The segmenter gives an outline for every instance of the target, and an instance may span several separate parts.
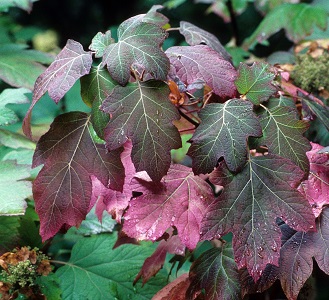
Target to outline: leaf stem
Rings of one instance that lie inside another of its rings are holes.
[[[174,27],[166,29],[166,31],[179,31],[180,29],[180,27]]]
[[[199,123],[194,120],[187,115],[179,109],[178,110],[179,112],[182,117],[184,118],[196,127],[200,126],[199,125]]]

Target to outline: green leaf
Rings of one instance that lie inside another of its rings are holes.
[[[10,251],[13,247],[17,246],[17,242],[19,239],[19,234],[18,229],[20,225],[20,218],[15,216],[13,217],[4,216],[0,216],[0,255],[4,253],[5,252]]]
[[[7,89],[3,91],[0,95],[0,126],[12,124],[18,121],[18,118],[14,112],[10,109],[5,106],[8,104],[13,103],[18,104],[29,103],[29,100],[25,94],[30,92],[28,89],[24,88],[20,88],[16,89]]]
[[[0,216],[11,215],[20,215],[24,214],[26,207],[26,203],[24,199],[32,195],[31,183],[23,180],[30,176],[30,171],[29,173],[30,166],[24,165],[19,165],[12,161],[1,161],[0,164]]]
[[[314,101],[304,98],[302,98],[302,103],[308,107],[314,115],[316,115],[325,127],[329,130],[329,110],[328,106],[325,106],[318,103]]]
[[[280,106],[268,109],[260,116],[260,121],[263,131],[263,136],[255,141],[260,145],[267,145],[269,153],[275,154],[285,158],[289,159],[299,166],[303,171],[307,173],[309,169],[309,161],[305,153],[311,149],[309,141],[302,134],[309,128],[307,123],[296,118],[296,111],[290,107],[284,106]]]
[[[240,94],[252,102],[253,104],[258,105],[262,102],[266,101],[276,90],[271,83],[275,75],[269,71],[269,66],[264,63],[259,63],[255,62],[251,67],[243,63],[240,64],[238,71],[238,76],[235,82],[237,88]]]
[[[236,263],[234,261],[233,249],[229,243],[221,248],[213,248],[205,252],[192,264],[189,275],[190,285],[187,291],[187,299],[190,300],[194,299],[195,294],[205,288],[205,296],[207,300],[229,299],[234,300],[240,298],[240,285],[239,274]]]
[[[124,87],[120,86],[116,86],[100,108],[104,111],[113,115],[105,131],[105,139],[109,150],[117,149],[129,139],[133,142],[132,159],[137,171],[145,170],[153,180],[158,181],[167,173],[171,162],[170,150],[180,148],[181,146],[181,139],[178,130],[172,123],[180,117],[178,112],[174,105],[168,100],[169,90],[168,85],[161,81],[149,80],[151,81],[130,83]]]
[[[202,174],[210,173],[215,168],[219,158],[223,157],[229,169],[233,171],[237,171],[242,168],[246,161],[247,153],[247,136],[260,136],[262,133],[259,122],[253,112],[253,107],[250,102],[238,99],[233,99],[221,104],[209,104],[199,112],[199,116],[202,121],[200,125],[196,130],[191,140],[192,144],[189,150],[188,155],[192,157],[193,161],[192,165],[193,171],[197,174],[204,173]]]
[[[142,266],[145,259],[153,253],[154,249],[146,244],[140,245],[125,244],[117,248],[113,249],[117,236],[113,234],[110,235],[104,234],[80,239],[73,247],[71,257],[68,263],[64,266],[59,268],[55,274],[59,277],[61,289],[63,290],[62,299],[66,300],[73,299],[94,299],[111,300],[120,299],[143,300],[149,300],[166,282],[165,278],[160,276],[152,279],[142,288],[140,284],[133,286],[133,281]]]
[[[244,48],[252,48],[255,44],[263,42],[275,33],[283,29],[284,29],[288,38],[295,43],[297,43],[307,36],[311,34],[315,25],[323,30],[327,29],[327,13],[323,8],[304,3],[293,4],[287,3],[278,6],[269,13],[262,21],[254,32],[244,43]]]
[[[95,57],[102,57],[104,53],[106,47],[111,44],[115,42],[113,38],[111,36],[111,31],[109,30],[104,34],[100,32],[97,33],[92,40],[91,44],[89,47],[89,49],[96,52],[95,55]]]
[[[24,136],[20,134],[6,130],[2,129],[0,129],[0,145],[3,145],[10,148],[16,149],[21,148],[30,150],[34,150],[36,146],[35,143],[28,139]]]
[[[59,282],[59,278],[54,274],[50,274],[47,276],[41,276],[37,277],[37,279],[36,283],[40,286],[41,292],[45,295],[47,300],[62,300],[61,296],[62,292],[60,288]]]
[[[30,13],[32,9],[32,5],[34,1],[35,2],[39,0],[1,0],[0,7],[0,12],[7,12],[10,7],[17,7],[25,10]]]
[[[52,57],[47,54],[33,50],[27,50],[27,45],[10,44],[6,44],[0,46],[0,78],[7,83],[13,86],[18,87],[24,87],[32,90],[35,82],[37,78],[46,68],[40,63],[49,63],[52,61]]]
[[[143,20],[132,18],[122,23],[118,29],[118,42],[110,45],[106,48],[103,58],[103,65],[107,65],[108,70],[112,78],[113,78],[122,85],[124,85],[129,81],[131,69],[137,70],[141,74],[144,72],[151,75],[155,79],[166,80],[167,74],[169,70],[169,59],[161,49],[160,46],[168,35],[162,28],[157,25],[143,22]]]
[[[108,122],[110,118],[109,114],[102,112],[99,108],[103,102],[109,95],[115,86],[118,85],[111,77],[107,70],[98,65],[96,68],[92,66],[91,73],[81,78],[81,95],[84,102],[88,105],[92,107],[91,120],[94,129],[99,137],[104,138],[104,129]]]

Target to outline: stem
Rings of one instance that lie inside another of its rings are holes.
[[[63,261],[53,260],[48,260],[52,263],[57,264],[67,265],[71,265],[68,263]]]
[[[199,123],[194,120],[187,115],[179,109],[178,110],[179,112],[182,117],[184,118],[196,127],[200,126],[199,125]]]
[[[232,0],[227,0],[226,3],[228,10],[230,14],[230,16],[232,28],[234,39],[235,37],[236,45],[238,46],[240,45],[240,41],[238,29],[236,17],[233,7]]]
[[[165,30],[167,31],[179,31],[180,29],[180,27],[172,27],[174,28],[169,28]]]

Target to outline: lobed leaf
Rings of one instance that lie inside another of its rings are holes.
[[[103,65],[107,65],[107,68],[112,78],[122,85],[126,85],[129,81],[131,69],[137,69],[141,74],[143,73],[150,74],[154,79],[165,80],[169,69],[169,61],[167,57],[160,47],[167,35],[167,34],[162,28],[155,24],[143,22],[143,19],[137,18],[131,18],[122,23],[118,29],[118,42],[107,47],[103,56]]]
[[[306,106],[312,113],[313,114],[319,119],[328,131],[329,131],[329,107],[318,103],[315,101],[310,100],[312,99],[302,98],[302,104]]]
[[[199,241],[200,233],[200,224],[206,208],[211,202],[213,198],[213,193],[209,185],[202,179],[191,172],[190,168],[180,165],[173,165],[169,170],[160,183],[151,182],[150,179],[142,175],[136,176],[132,182],[134,191],[144,193],[140,196],[132,199],[126,214],[124,215],[125,221],[123,225],[123,230],[131,237],[141,240],[150,240],[154,241],[163,235],[169,227],[174,226],[177,228],[178,235],[184,245],[190,249],[194,249]]]
[[[244,48],[251,48],[258,42],[260,43],[267,39],[272,35],[282,29],[284,29],[288,38],[296,44],[307,36],[311,34],[315,26],[316,26],[323,30],[327,29],[327,12],[320,7],[314,6],[304,3],[297,3],[293,4],[289,3],[285,3],[276,7],[270,12],[266,16],[254,32],[244,43]]]
[[[221,104],[213,103],[209,104],[199,112],[199,116],[202,121],[191,138],[192,144],[187,154],[192,157],[192,166],[194,173],[198,174],[203,173],[203,174],[210,173],[215,167],[220,157],[224,157],[225,162],[230,170],[235,172],[241,169],[246,162],[247,152],[247,140],[248,136],[260,136],[262,133],[259,122],[253,112],[253,105],[249,102],[237,99],[233,99]]]
[[[36,206],[36,210],[40,218],[40,233],[44,241],[53,236],[63,225],[70,226],[75,226],[79,225],[86,215],[90,207],[92,188],[91,175],[97,177],[104,186],[118,190],[122,189],[124,174],[124,170],[120,158],[121,149],[108,153],[104,145],[95,144],[92,138],[90,130],[90,117],[83,113],[77,112],[72,112],[58,116],[52,124],[49,131],[39,139],[33,160],[33,167],[44,164],[33,184],[33,194]]]
[[[140,246],[129,244],[122,245],[118,248],[112,249],[116,239],[115,235],[102,234],[81,239],[73,246],[71,257],[68,263],[56,271],[56,275],[59,277],[62,294],[62,299],[96,299],[109,300],[120,299],[143,300],[148,300],[162,287],[165,280],[164,276],[158,276],[150,281],[148,285],[142,288],[138,285],[134,287],[131,280],[138,272],[141,267],[146,256],[150,255],[153,249],[149,246],[145,245]]]
[[[310,171],[307,179],[302,182],[299,186],[298,189],[308,200],[313,210],[315,217],[318,217],[321,213],[325,206],[329,204],[329,153],[319,153],[320,150],[325,148],[317,144],[311,143],[313,149],[306,153],[308,158],[310,162]]]
[[[89,45],[89,49],[92,51],[95,51],[95,57],[97,58],[102,57],[107,46],[114,43],[115,41],[111,36],[111,31],[109,30],[104,33],[106,34],[99,32],[93,37],[90,47]]]
[[[75,83],[82,76],[89,73],[92,62],[92,53],[84,51],[81,44],[72,40],[68,40],[66,45],[58,55],[53,63],[49,66],[45,72],[40,75],[35,83],[33,95],[32,103],[23,121],[23,131],[27,136],[31,137],[30,121],[32,109],[42,96],[48,91],[49,96],[57,103]]]
[[[33,3],[39,0],[1,0],[0,7],[0,11],[3,12],[7,12],[10,7],[17,7],[27,11],[29,13],[31,12]]]
[[[181,20],[179,30],[181,34],[185,37],[187,43],[192,46],[201,44],[205,44],[212,48],[214,50],[218,52],[225,60],[230,61],[231,61],[231,57],[230,55],[222,45],[215,35],[212,34],[188,22],[182,21]]]
[[[195,299],[195,295],[199,293],[203,289],[205,289],[205,296],[207,300],[212,300],[229,299],[234,300],[240,298],[240,283],[238,270],[233,257],[233,250],[231,246],[225,245],[222,249],[215,247],[203,253],[192,265],[189,273],[190,285],[186,294],[187,295],[186,299],[189,300]]]
[[[258,105],[262,102],[266,101],[276,90],[272,83],[275,76],[273,73],[269,72],[269,67],[267,64],[254,62],[252,66],[249,66],[241,62],[238,71],[238,75],[235,84],[239,93],[244,97],[252,102],[253,104]]]
[[[132,155],[132,160],[137,171],[145,170],[153,180],[158,181],[167,173],[171,161],[170,150],[180,148],[181,146],[181,139],[178,131],[172,123],[175,120],[179,119],[179,114],[176,108],[168,101],[169,90],[168,86],[164,82],[149,80],[151,81],[131,83],[124,87],[116,86],[111,93],[105,100],[100,109],[112,115],[112,116],[105,130],[105,139],[110,150],[116,149],[122,145],[130,138],[133,144]]]
[[[185,85],[193,84],[198,80],[204,81],[208,86],[212,88],[214,93],[225,99],[234,98],[237,92],[234,82],[237,75],[236,71],[232,64],[225,59],[217,52],[208,46],[204,45],[197,45],[193,46],[178,46],[172,47],[166,50],[166,53],[170,60],[172,66],[169,75],[172,78],[178,77]]]
[[[291,160],[305,172],[305,175],[309,170],[309,161],[305,152],[311,149],[309,141],[302,135],[307,129],[309,127],[307,123],[296,118],[296,113],[294,109],[283,106],[278,106],[267,110],[260,116],[260,121],[263,131],[263,136],[258,139],[257,143],[260,145],[266,145],[270,153],[278,155]]]
[[[307,231],[315,228],[314,217],[307,201],[298,191],[294,189],[303,177],[303,172],[289,160],[272,155],[265,156],[249,157],[249,161],[241,172],[230,177],[222,176],[224,165],[220,165],[218,169],[211,174],[210,180],[215,184],[224,185],[224,191],[221,195],[219,200],[215,200],[209,207],[201,224],[202,234],[202,239],[212,239],[223,235],[229,232],[233,232],[233,245],[235,257],[239,269],[247,267],[248,271],[255,281],[259,279],[267,264],[278,265],[279,249],[281,244],[279,228],[276,223],[276,218],[280,216],[288,225],[297,230]]]

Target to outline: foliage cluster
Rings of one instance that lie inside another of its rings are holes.
[[[120,24],[115,35],[111,30],[97,33],[86,52],[80,43],[70,39],[56,56],[35,50],[19,43],[0,43],[0,79],[9,86],[0,93],[0,169],[0,236],[2,296],[17,297],[24,294],[31,298],[41,296],[50,299],[244,299],[258,293],[273,297],[283,297],[276,285],[279,281],[286,299],[294,299],[306,292],[307,281],[312,275],[314,259],[323,274],[329,274],[327,259],[329,247],[328,209],[329,183],[329,158],[328,139],[321,138],[320,131],[327,135],[329,128],[329,114],[326,69],[314,67],[322,61],[327,65],[328,50],[321,45],[318,37],[310,44],[303,43],[318,28],[318,35],[327,28],[329,8],[319,0],[310,4],[287,1],[229,1],[212,1],[209,10],[232,24],[232,40],[225,48],[216,36],[189,22],[181,21],[177,28],[170,27],[170,19],[160,12],[163,6],[155,5],[145,14],[133,16]],[[303,49],[272,55],[272,64],[254,57],[253,50],[259,42],[266,45],[267,40],[283,28],[287,38]],[[253,33],[242,42],[238,36],[237,15],[246,11],[251,4],[265,16]],[[48,276],[50,265],[45,255],[25,247],[7,253],[12,248],[25,245],[40,248],[51,257],[56,271]],[[33,1],[8,1],[0,10],[5,11],[12,5],[31,11]],[[169,45],[170,34],[178,31],[184,38],[184,44]],[[22,128],[28,139],[16,131],[21,112],[25,113]],[[286,58],[294,59],[305,56],[299,64],[286,64]],[[184,1],[168,1],[167,7],[181,6]],[[47,129],[41,122],[51,123]],[[56,105],[65,102],[64,108]]]

